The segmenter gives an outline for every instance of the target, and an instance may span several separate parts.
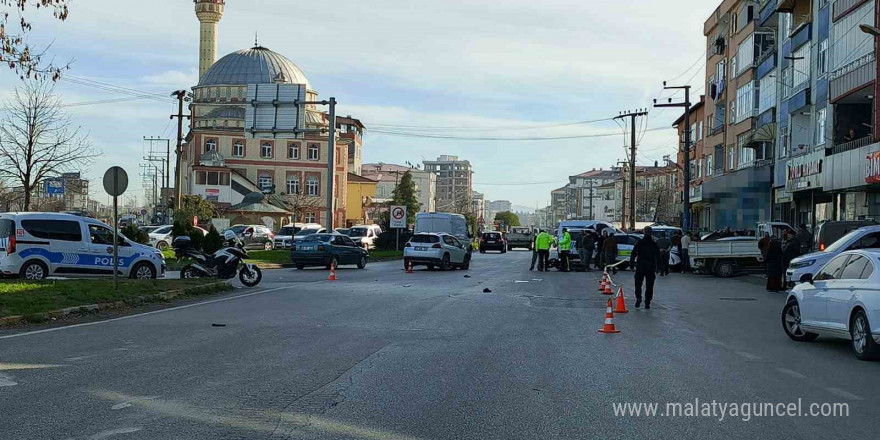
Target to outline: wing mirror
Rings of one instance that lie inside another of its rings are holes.
[[[800,278],[800,282],[803,283],[810,283],[811,285],[814,283],[814,279],[813,275],[809,273],[804,273]]]

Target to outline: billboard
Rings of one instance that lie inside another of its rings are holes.
[[[250,139],[291,139],[303,136],[297,131],[305,128],[305,107],[296,105],[296,101],[302,102],[306,100],[307,85],[303,84],[252,84],[247,87],[247,104],[245,119],[245,136]]]
[[[52,196],[62,196],[65,192],[65,183],[63,179],[57,178],[53,178],[45,180],[45,191],[47,195]]]

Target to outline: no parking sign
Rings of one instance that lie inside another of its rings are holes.
[[[390,227],[394,229],[394,228],[405,229],[407,221],[407,214],[405,206],[391,206],[390,211]]]

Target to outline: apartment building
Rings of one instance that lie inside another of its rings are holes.
[[[776,63],[777,44],[775,28],[761,24],[761,5],[770,5],[774,1],[724,0],[704,24],[704,35],[707,40],[705,118],[703,148],[711,150],[712,164],[712,178],[701,183],[701,224],[705,229],[738,228],[754,227],[755,222],[770,219],[772,207],[771,195],[773,155],[775,140],[775,86],[768,87],[766,96],[762,96],[762,80],[769,84],[774,84],[768,73]],[[706,166],[706,158],[695,158],[697,167]]]
[[[684,197],[688,197],[691,204],[691,227],[701,230],[709,220],[711,210],[703,204],[702,189],[703,182],[713,177],[717,159],[714,147],[706,148],[705,137],[705,96],[700,96],[699,101],[692,104],[689,114],[689,125],[685,125],[685,117],[683,113],[673,124],[678,130],[679,147],[677,157],[678,170],[675,190],[679,193],[676,199],[679,203],[683,203]],[[684,141],[689,134],[690,138],[690,154],[686,159],[684,149]],[[684,179],[684,164],[689,165],[690,181],[687,185]],[[724,160],[723,155],[720,160]]]
[[[377,187],[376,196],[378,202],[386,202],[390,200],[400,178],[406,171],[411,173],[421,208],[420,212],[434,212],[436,208],[437,175],[433,172],[423,170],[407,166],[383,163],[361,164],[362,176],[379,182]]]
[[[441,155],[436,161],[423,161],[424,169],[437,175],[436,211],[465,213],[472,209],[473,189],[473,168],[468,160],[460,160],[458,156]]]
[[[594,220],[599,218],[600,214],[599,201],[603,199],[599,192],[598,188],[609,183],[612,183],[620,177],[621,173],[619,168],[613,168],[609,170],[605,170],[600,168],[589,171],[573,176],[569,176],[569,183],[566,187],[568,201],[566,219]]]

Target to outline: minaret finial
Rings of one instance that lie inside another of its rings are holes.
[[[258,38],[258,31],[255,31],[255,47],[259,47]]]

